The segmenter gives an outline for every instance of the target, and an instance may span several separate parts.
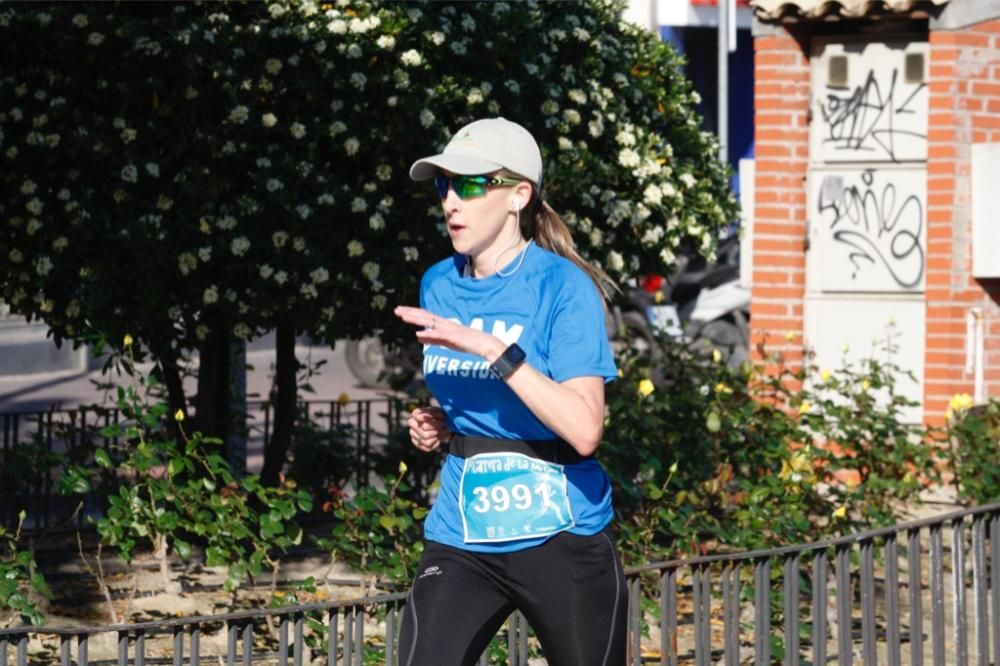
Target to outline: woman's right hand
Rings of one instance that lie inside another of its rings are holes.
[[[448,427],[444,411],[438,407],[429,407],[425,408],[418,408],[412,411],[407,422],[411,441],[416,448],[426,452],[434,451],[443,443],[448,441],[452,434]]]

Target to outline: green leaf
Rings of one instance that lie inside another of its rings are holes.
[[[183,471],[185,466],[183,460],[179,458],[172,458],[168,464],[168,475],[174,476]]]
[[[718,412],[712,411],[706,416],[706,427],[710,432],[715,433],[719,432],[721,428],[721,418]]]
[[[379,519],[379,524],[387,530],[391,530],[398,525],[398,521],[396,518],[389,516],[381,516]]]
[[[112,462],[109,454],[105,448],[99,448],[94,451],[94,461],[100,466],[107,469],[112,467]]]
[[[174,539],[173,546],[177,553],[182,559],[186,560],[190,559],[192,551],[191,544],[181,539]]]

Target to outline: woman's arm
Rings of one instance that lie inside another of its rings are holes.
[[[604,378],[594,376],[577,377],[560,383],[553,380],[525,363],[516,369],[507,379],[507,384],[541,422],[567,442],[583,456],[592,455],[597,448],[603,433],[604,411]],[[436,316],[424,309],[401,306],[395,309],[395,314],[408,323],[425,327],[416,334],[421,343],[443,346],[454,350],[476,354],[492,363],[503,353],[507,345],[497,337]]]

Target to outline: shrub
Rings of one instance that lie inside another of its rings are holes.
[[[952,397],[944,433],[947,444],[943,454],[953,475],[953,482],[961,499],[979,505],[1000,501],[1000,400],[992,398],[984,405],[973,407],[971,398],[964,393]]]

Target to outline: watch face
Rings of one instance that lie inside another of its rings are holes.
[[[517,365],[524,361],[526,354],[522,348],[520,348],[516,343],[509,346],[504,355],[511,365]]]

